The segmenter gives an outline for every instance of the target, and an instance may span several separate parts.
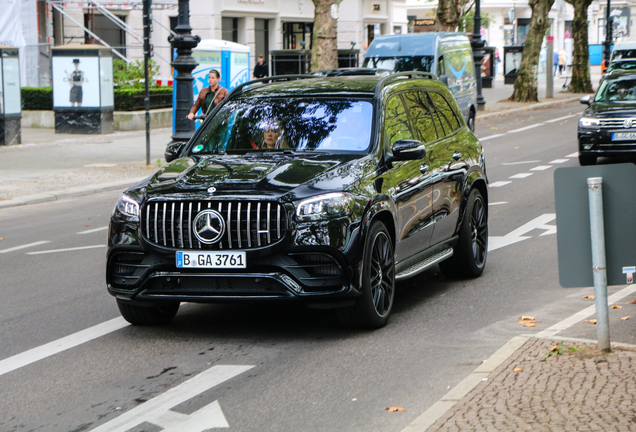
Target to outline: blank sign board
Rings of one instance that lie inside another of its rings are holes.
[[[623,269],[636,266],[636,164],[623,164],[603,165],[580,167],[565,167],[556,169],[554,174],[559,274],[560,283],[563,288],[594,286],[592,262],[589,200],[587,178],[603,177],[602,187],[607,276],[607,285],[623,285],[627,283],[627,275]]]

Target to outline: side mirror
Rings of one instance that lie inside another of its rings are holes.
[[[419,140],[415,140],[399,139],[394,143],[392,148],[393,156],[393,160],[415,160],[424,158],[426,154],[426,150],[423,143]]]
[[[164,155],[166,162],[170,162],[178,158],[179,158],[181,150],[183,149],[186,143],[184,142],[174,142],[169,144],[166,148]]]
[[[589,96],[584,96],[579,99],[581,100],[579,100],[581,104],[588,105],[588,106],[591,105],[591,96],[587,95]]]
[[[442,82],[447,86],[448,86],[448,77],[445,75],[441,75],[437,78]]]

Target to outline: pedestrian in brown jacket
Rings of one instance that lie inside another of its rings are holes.
[[[213,108],[226,98],[229,93],[227,89],[219,85],[218,83],[221,76],[219,72],[213,69],[209,73],[209,82],[210,86],[202,89],[199,93],[197,99],[194,104],[187,117],[192,121],[197,111],[201,108],[202,112],[204,116],[211,112]]]

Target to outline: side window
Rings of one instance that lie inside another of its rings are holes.
[[[452,133],[459,128],[459,123],[457,119],[453,110],[446,99],[440,94],[435,92],[429,92],[429,95],[436,109],[444,128],[448,133]]]
[[[437,76],[445,75],[444,60],[443,56],[440,56],[438,60],[437,71]]]
[[[388,139],[388,144],[389,148],[399,139],[413,139],[413,135],[401,97],[398,95],[394,95],[388,100],[386,107],[384,128],[385,126],[385,132]]]
[[[414,135],[419,135],[418,139],[425,143],[426,143],[436,140],[440,131],[435,123],[435,119],[430,110],[425,99],[425,93],[415,90],[417,91],[409,91],[404,93],[403,96],[414,131]]]

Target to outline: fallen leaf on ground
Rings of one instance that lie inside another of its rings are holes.
[[[532,322],[527,322],[522,325],[525,327],[535,327],[536,325],[536,323]]]
[[[622,317],[621,320],[627,320],[631,317],[629,316],[624,316],[626,317]]]
[[[397,407],[388,407],[384,409],[390,412],[406,411],[404,407],[399,407],[395,406]]]
[[[584,296],[583,298],[588,299],[594,299],[595,297],[595,295],[586,295],[588,296]]]
[[[522,372],[523,370],[523,368],[514,368],[513,371],[516,372]]]
[[[628,304],[636,304],[636,300],[631,300],[633,301],[629,301]]]
[[[90,226],[90,224],[86,224],[83,226],[88,227]]]
[[[4,240],[4,238],[0,238],[0,241]]]
[[[534,321],[536,318],[537,317],[529,316],[520,316],[519,319],[519,321]]]
[[[560,347],[561,343],[556,343],[558,344],[553,345],[550,350],[550,352],[554,352],[560,349]]]
[[[610,308],[615,309],[620,309],[623,307],[619,305],[614,305]]]
[[[592,319],[588,320],[584,320],[584,322],[587,322],[591,324],[596,324],[597,320],[595,319]]]

